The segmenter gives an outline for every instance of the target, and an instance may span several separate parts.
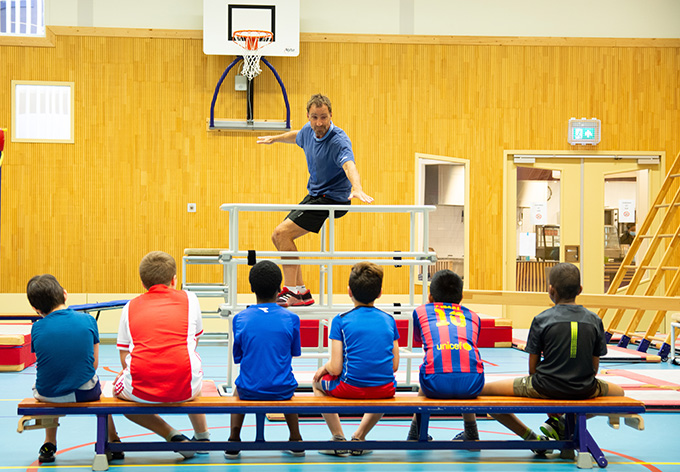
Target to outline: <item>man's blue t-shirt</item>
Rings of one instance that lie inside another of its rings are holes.
[[[255,400],[284,400],[292,397],[297,385],[292,369],[292,357],[301,355],[300,328],[300,318],[290,311],[273,303],[252,305],[236,315],[233,320],[233,329],[234,341],[233,350],[234,362],[241,365],[240,373],[235,382],[240,398]]]
[[[53,312],[33,324],[31,331],[31,349],[36,355],[37,364],[36,389],[39,394],[46,397],[56,397],[70,394],[95,376],[94,360],[94,344],[99,344],[99,335],[96,321],[91,315],[69,309],[65,309]]]
[[[297,134],[296,142],[305,152],[310,176],[307,187],[309,194],[313,196],[323,196],[338,201],[347,201],[351,192],[351,184],[342,167],[346,161],[355,161],[351,142],[344,131],[332,124],[325,136],[319,140],[308,121]]]
[[[331,325],[330,339],[343,341],[343,366],[339,379],[354,387],[369,387],[385,385],[390,382],[396,382],[393,367],[393,351],[394,341],[399,339],[399,335],[394,317],[374,307],[359,306],[350,311],[335,317]]]

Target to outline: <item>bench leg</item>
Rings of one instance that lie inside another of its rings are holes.
[[[415,415],[416,417],[416,422],[418,426],[419,436],[419,441],[426,442],[428,441],[428,434],[429,422],[430,414],[421,414],[419,413]]]
[[[265,442],[265,436],[264,432],[266,413],[256,413],[256,435],[255,442]]]
[[[97,437],[95,445],[95,456],[93,461],[92,470],[97,471],[104,471],[108,470],[108,460],[106,454],[106,449],[108,437],[108,415],[104,414],[97,414]]]
[[[92,470],[95,471],[104,471],[108,470],[109,466],[108,461],[106,454],[95,454],[94,461],[93,460]]]
[[[592,468],[592,460],[594,459],[597,464],[601,469],[607,466],[608,462],[606,458],[592,436],[589,433],[586,426],[586,414],[577,414],[577,427],[579,446],[577,461],[577,468]]]

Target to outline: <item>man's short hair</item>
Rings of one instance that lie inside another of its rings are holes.
[[[459,304],[462,299],[463,287],[463,282],[460,276],[451,270],[445,269],[435,273],[431,280],[429,290],[434,302]]]
[[[64,289],[53,275],[47,274],[32,276],[27,285],[27,296],[31,306],[38,310],[43,314],[49,314],[57,307],[65,303]]]
[[[379,266],[370,262],[361,262],[353,265],[349,279],[349,288],[351,289],[353,297],[358,301],[365,304],[369,304],[379,297],[382,289],[383,269]]]
[[[581,283],[580,282],[580,272],[577,266],[570,263],[559,263],[551,268],[549,275],[549,283],[556,291],[561,300],[570,300],[575,299],[580,292]]]
[[[282,274],[280,268],[274,263],[270,261],[259,261],[251,269],[249,275],[249,281],[251,286],[251,290],[255,293],[258,299],[266,300],[270,300],[277,296],[280,290],[282,279]]]
[[[307,112],[308,114],[312,106],[315,106],[319,108],[325,105],[327,106],[329,113],[332,113],[332,108],[331,103],[328,97],[322,94],[319,93],[312,95],[307,104]]]
[[[161,284],[169,286],[177,272],[175,259],[170,255],[161,251],[152,251],[143,257],[139,267],[139,272],[141,280],[145,288],[148,289],[155,285]]]

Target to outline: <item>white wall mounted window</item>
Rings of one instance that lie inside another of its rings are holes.
[[[0,35],[17,36],[34,36],[45,37],[45,22],[44,15],[45,9],[44,0],[0,0]]]
[[[12,81],[12,142],[41,142],[74,143],[74,120],[73,109],[74,101],[73,82],[52,82]]]

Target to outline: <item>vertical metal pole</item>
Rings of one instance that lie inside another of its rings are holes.
[[[253,124],[254,120],[254,88],[253,81],[254,83],[254,78],[247,81],[247,115],[246,119],[248,124]]]
[[[415,291],[414,265],[409,265],[409,303],[412,307],[415,303],[414,299]],[[410,241],[409,248],[410,252],[415,252],[415,222],[416,218],[415,212],[411,211],[410,214]]]
[[[333,306],[333,277],[334,267],[332,258],[335,252],[335,210],[330,210],[329,217],[329,249],[328,253],[329,257],[328,268],[328,302],[329,306]],[[330,341],[329,343],[329,350],[330,348]]]
[[[228,339],[227,366],[227,377],[226,381],[228,387],[232,389],[234,377],[233,373],[234,369],[233,354],[233,310],[227,318],[227,335]]]
[[[429,211],[423,209],[423,219],[422,217],[423,225],[423,252],[428,254],[429,250]],[[427,296],[428,288],[428,284],[429,264],[421,266],[423,274],[422,283],[422,304],[426,304],[428,299]]]
[[[319,305],[323,306],[325,298],[325,292],[326,276],[324,266],[323,264],[319,264]],[[321,229],[321,247],[320,249],[322,253],[326,252],[327,248],[326,237],[326,232],[327,224],[325,221]]]

